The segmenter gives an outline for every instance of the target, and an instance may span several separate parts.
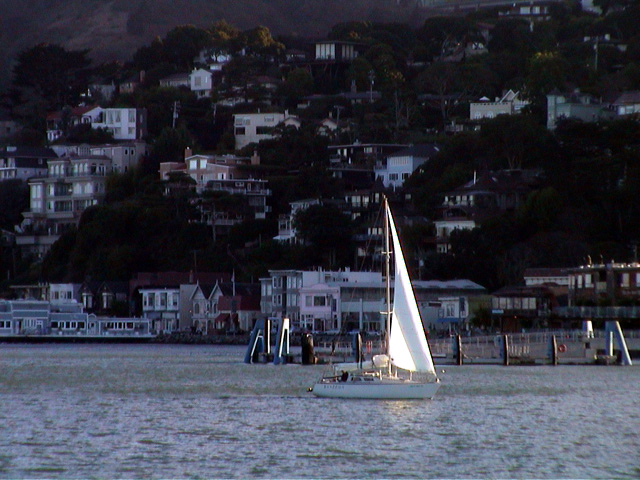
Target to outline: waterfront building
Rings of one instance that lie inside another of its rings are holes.
[[[613,261],[609,263],[590,263],[574,268],[567,269],[568,275],[569,306],[595,306],[599,305],[606,306],[628,306],[640,304],[640,263],[617,263]]]
[[[545,286],[507,286],[493,293],[491,303],[491,313],[497,327],[503,332],[517,332],[524,328],[546,328],[553,309],[557,306],[557,299],[551,290]]]
[[[309,271],[293,270],[269,270],[270,277],[261,278],[261,310],[264,317],[290,318],[292,329],[300,331],[343,333],[355,330],[373,332],[381,332],[384,328],[384,318],[381,314],[384,308],[385,283],[381,272],[329,271],[318,269]],[[455,329],[468,328],[468,321],[481,306],[489,306],[485,288],[468,280],[453,280],[449,281],[412,281],[425,328],[434,329],[449,329],[453,323]],[[455,309],[446,307],[451,303],[455,303]]]
[[[379,272],[326,271],[320,269],[311,271],[291,270],[269,270],[269,277],[261,278],[261,311],[264,317],[290,318],[292,330],[325,331],[341,331],[347,328],[357,328],[361,324],[363,329],[380,330],[380,315],[383,297],[383,287],[382,276]]]
[[[149,323],[147,319],[133,318],[99,317],[84,311],[82,304],[76,302],[52,303],[47,301],[29,300],[0,300],[0,336],[32,336],[81,337],[94,336],[136,337],[149,336]]]
[[[179,305],[180,291],[179,287],[157,287],[155,288],[140,288],[139,292],[142,298],[142,309],[143,317],[150,321],[150,328],[153,333],[170,333],[179,330]]]
[[[470,322],[481,308],[489,309],[491,301],[487,291],[483,286],[466,279],[445,280],[447,281],[433,280],[424,281],[418,280],[412,282],[425,329],[438,331],[461,332],[471,330]]]
[[[190,300],[198,284],[214,284],[220,281],[229,281],[231,276],[227,273],[203,272],[139,272],[129,282],[129,292],[131,300],[134,305],[133,312],[150,320],[150,327],[152,332],[190,331],[192,326],[191,319],[191,311],[192,307]]]

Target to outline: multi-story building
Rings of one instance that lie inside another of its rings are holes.
[[[385,188],[401,188],[406,180],[410,177],[413,172],[436,155],[440,150],[438,145],[415,145],[388,155],[381,161],[377,162],[374,171],[376,178],[381,180]]]
[[[289,116],[288,112],[282,113],[273,112],[269,113],[256,113],[234,114],[234,127],[235,149],[239,150],[252,143],[258,143],[262,140],[274,138],[273,130],[279,124],[285,120]]]
[[[568,269],[568,296],[569,306],[589,305],[593,306],[602,305],[636,305],[640,303],[640,263],[618,263],[614,262],[596,264],[589,262],[588,264],[575,268]]]
[[[303,211],[313,205],[320,205],[321,203],[319,199],[305,199],[291,202],[290,203],[290,214],[280,214],[278,226],[279,227],[278,234],[274,239],[281,242],[290,243],[298,243],[299,239],[297,236],[295,227],[293,227],[295,216],[298,212]]]
[[[51,147],[58,157],[77,156],[105,156],[111,159],[112,163],[112,171],[118,173],[123,173],[138,165],[141,159],[148,151],[146,142],[138,140],[133,141],[118,143],[93,145],[87,144],[74,145],[62,144],[55,145]]]
[[[551,130],[555,129],[559,120],[564,119],[575,119],[587,122],[596,122],[602,120],[612,120],[615,116],[615,111],[611,108],[609,104],[602,103],[591,95],[586,93],[576,92],[565,94],[554,92],[547,95],[547,129]]]
[[[260,159],[256,154],[251,157],[239,157],[231,155],[205,155],[199,154],[193,155],[191,149],[185,149],[185,163],[164,163],[160,165],[160,176],[162,180],[167,181],[175,174],[185,175],[194,180],[196,193],[201,194],[205,192],[223,192],[230,195],[237,195],[241,201],[231,203],[227,202],[226,207],[222,208],[215,202],[203,198],[198,205],[204,220],[207,224],[211,225],[215,234],[226,234],[231,226],[241,222],[250,215],[255,219],[265,219],[271,208],[267,203],[271,195],[267,180],[253,177],[250,167],[259,165]],[[168,184],[168,192],[174,187]]]
[[[214,285],[197,284],[188,300],[191,329],[206,336],[217,332],[232,333],[242,331],[250,331],[261,314],[260,309],[260,288],[258,284],[239,283],[233,282],[219,282]]]
[[[347,331],[353,329],[381,331],[381,314],[384,299],[382,274],[378,272],[326,271],[320,269],[312,271],[286,270],[275,270],[269,271],[270,276],[261,279],[261,311],[263,315],[290,319],[292,328],[296,330],[325,331]]]
[[[33,178],[29,181],[30,195],[30,210],[23,213],[24,220],[17,231],[16,244],[32,254],[44,254],[63,232],[77,224],[83,211],[88,207],[99,203],[104,198],[106,177],[111,170],[112,160],[104,156],[81,156],[77,157],[64,157],[48,160],[48,176],[40,178]]]
[[[315,61],[332,61],[351,62],[360,55],[364,45],[358,43],[345,41],[327,40],[315,42]]]
[[[151,287],[149,288],[140,288],[139,291],[142,297],[142,311],[143,317],[150,320],[150,330],[154,333],[169,333],[178,330],[180,315],[180,287]]]
[[[61,302],[55,303],[46,301],[26,300],[16,300],[10,301],[0,300],[0,336],[72,336],[76,338],[83,336],[149,336],[149,327],[147,319],[131,318],[98,317],[84,311],[82,303],[72,302]]]
[[[353,330],[379,332],[384,331],[386,318],[382,313],[385,309],[385,282],[381,272],[326,271],[320,269],[311,271],[285,270],[269,270],[270,277],[261,278],[261,312],[265,316],[290,318],[293,329],[317,332],[348,332]],[[468,328],[468,320],[481,301],[487,303],[485,288],[468,280],[445,281],[412,281],[425,328],[448,328],[452,323],[457,328]]]
[[[65,109],[55,112],[49,113],[46,118],[47,128],[47,138],[49,142],[54,142],[63,136],[69,128],[80,125],[92,124],[99,119],[103,109],[96,105],[89,105]]]
[[[443,281],[435,280],[412,282],[416,298],[425,328],[438,331],[446,330],[459,332],[470,329],[470,320],[481,307],[490,307],[490,299],[485,288],[474,282],[464,279]]]
[[[492,101],[485,97],[481,98],[479,102],[470,102],[470,120],[480,120],[486,118],[490,119],[500,115],[509,115],[518,114],[529,102],[520,98],[520,93],[509,89],[503,96]]]
[[[111,132],[115,140],[141,140],[147,135],[147,114],[146,109],[126,108],[107,108],[102,110],[97,118],[92,120],[91,125],[93,129],[103,128]]]
[[[435,221],[437,252],[446,253],[450,250],[449,236],[454,230],[473,229],[485,220],[502,212],[515,210],[523,203],[529,193],[540,186],[541,172],[533,170],[504,170],[495,172],[486,172],[464,185],[446,194],[441,207],[442,217]]]
[[[15,146],[8,146],[0,149],[0,181],[5,180],[19,179],[25,181],[32,177],[37,177],[46,176],[47,172],[47,162],[58,157],[51,148]]]
[[[209,98],[211,95],[213,84],[213,75],[211,71],[203,69],[194,69],[189,75],[189,89],[193,92],[200,98]]]
[[[517,332],[524,328],[543,328],[548,326],[548,321],[553,310],[557,305],[557,299],[551,290],[545,286],[510,286],[501,289],[493,293],[491,307],[492,316],[497,322],[497,326],[503,332]]]

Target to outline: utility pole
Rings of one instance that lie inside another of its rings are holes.
[[[372,92],[373,84],[374,84],[375,74],[373,70],[371,70],[369,71],[370,89],[370,103],[373,103],[373,96]]]
[[[178,117],[180,106],[180,102],[178,101],[174,101],[173,108],[173,115],[172,128],[174,128],[175,130],[176,121]]]

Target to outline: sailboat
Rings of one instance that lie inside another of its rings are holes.
[[[310,390],[318,397],[377,399],[432,399],[440,386],[410,279],[402,251],[396,226],[386,198],[384,197],[385,239],[386,311],[386,330],[387,340],[384,354],[374,356],[368,365],[352,370],[345,370],[334,369],[331,375],[324,375]],[[390,271],[392,243],[395,268],[393,295],[393,302],[391,302],[391,284]]]

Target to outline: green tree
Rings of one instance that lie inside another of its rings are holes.
[[[87,78],[90,61],[87,56],[89,50],[68,51],[59,45],[49,44],[40,44],[20,53],[12,71],[13,76],[10,94],[16,112],[28,123],[36,126],[43,117],[42,112],[61,109],[64,105],[74,105],[79,102],[81,94],[86,92],[88,84]]]
[[[313,91],[313,79],[310,73],[305,68],[295,68],[289,72],[284,83],[281,88],[281,93],[285,99],[286,106],[290,108],[295,108],[300,99],[312,93]]]
[[[150,154],[152,161],[149,166],[152,168],[159,167],[159,163],[170,162],[180,162],[184,161],[184,152],[187,147],[194,147],[193,139],[185,128],[175,128],[166,127],[160,134],[152,145]]]
[[[557,52],[543,52],[535,54],[529,61],[528,70],[528,75],[526,79],[526,93],[529,99],[542,103],[546,103],[546,95],[555,89],[562,91],[565,89],[569,68],[568,62]]]
[[[193,67],[193,60],[202,50],[210,46],[212,42],[211,35],[207,30],[190,25],[177,26],[166,34],[163,44],[165,55],[168,61],[182,69],[189,70]]]
[[[13,227],[21,222],[21,213],[29,209],[29,187],[24,181],[16,179],[7,179],[0,182],[0,229],[5,229],[13,232]]]
[[[313,205],[308,208],[297,213],[294,219],[294,227],[301,238],[310,245],[309,253],[311,258],[322,259],[323,265],[330,269],[351,264],[353,258],[352,241],[352,231],[351,220],[336,207],[332,205]]]

